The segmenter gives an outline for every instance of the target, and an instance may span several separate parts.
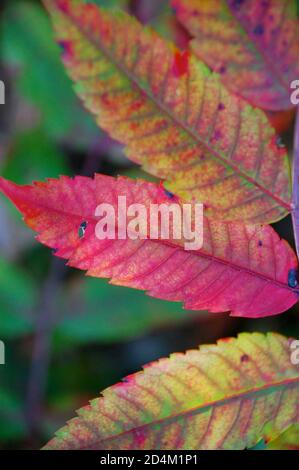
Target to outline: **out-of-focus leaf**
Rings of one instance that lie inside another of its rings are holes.
[[[14,338],[31,332],[33,327],[33,310],[36,305],[38,293],[37,287],[29,275],[12,264],[5,261],[4,259],[0,258],[0,338]]]
[[[298,419],[299,379],[299,368],[291,364],[289,357],[290,350],[288,339],[276,334],[249,334],[243,333],[237,339],[229,338],[218,341],[217,345],[206,345],[182,354],[175,354],[146,366],[142,372],[126,377],[123,381],[103,391],[102,396],[78,411],[78,417],[72,420],[56,434],[55,438],[45,447],[49,450],[86,449],[101,450],[114,450],[181,449],[185,450],[228,449],[238,450],[254,446],[261,438],[274,439]]]
[[[0,233],[0,255],[4,257],[5,259],[14,260],[16,259],[18,255],[26,249],[34,244],[30,233],[19,218],[12,209],[11,205],[6,203],[4,200],[0,205],[0,224],[1,228]]]
[[[66,299],[60,303],[62,314],[57,330],[58,334],[70,341],[82,343],[92,342],[98,340],[102,342],[121,341],[139,336],[156,328],[177,324],[199,315],[193,311],[185,311],[176,303],[165,302],[157,299],[146,297],[140,292],[109,285],[106,281],[97,279],[87,278],[82,282],[78,281],[66,291]]]
[[[9,391],[5,389],[0,385],[0,447],[2,442],[8,442],[12,440],[23,439],[26,435],[26,429],[23,416],[23,405],[20,399],[15,396],[11,390]]]
[[[19,73],[17,81],[20,91],[37,106],[40,112],[41,123],[50,135],[61,138],[72,132],[76,135],[75,129],[81,133],[88,132],[92,133],[95,128],[92,120],[80,105],[72,89],[71,83],[66,75],[60,60],[59,51],[52,38],[51,28],[46,14],[39,4],[20,0],[16,2],[9,2],[4,16],[2,37],[1,37],[4,59],[7,63],[19,68]]]
[[[30,182],[47,177],[56,177],[62,174],[68,174],[69,170],[63,155],[43,131],[42,129],[36,129],[22,134],[17,135],[13,143],[2,172],[3,176],[18,182]]]

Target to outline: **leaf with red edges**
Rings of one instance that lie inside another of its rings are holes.
[[[274,130],[263,112],[253,108],[243,100],[228,92],[221,83],[218,75],[211,73],[207,67],[187,52],[181,53],[151,30],[142,26],[133,18],[122,12],[111,13],[93,5],[74,0],[45,0],[53,19],[58,41],[63,47],[63,60],[71,76],[76,83],[76,90],[88,109],[96,115],[99,125],[126,146],[126,153],[129,158],[142,165],[145,170],[165,180],[168,189],[186,200],[195,200],[206,204],[206,214],[220,219],[268,223],[282,218],[291,210],[289,165],[286,151],[278,146]]]
[[[210,66],[214,70],[221,73],[223,82],[228,88],[254,105],[269,110],[276,111],[291,108],[290,91],[290,83],[299,77],[299,26],[296,1],[292,0],[267,0],[263,1],[249,0],[172,0],[172,4],[175,8],[178,17],[181,22],[193,36],[192,47],[197,56]]]
[[[118,196],[126,196],[127,207],[136,203],[145,205],[147,220],[152,204],[182,204],[159,185],[145,181],[96,175],[94,179],[83,177],[51,179],[44,183],[36,183],[32,186],[20,186],[0,178],[0,189],[14,203],[24,216],[26,223],[37,232],[39,241],[55,250],[57,256],[69,259],[70,266],[85,270],[89,276],[111,278],[110,283],[145,290],[152,296],[163,299],[183,302],[185,307],[191,310],[208,310],[212,312],[231,311],[234,316],[260,317],[277,314],[288,309],[297,302],[298,297],[296,276],[297,264],[296,256],[288,244],[278,236],[270,226],[245,225],[241,223],[227,223],[214,221],[204,218],[203,237],[203,247],[196,251],[186,251],[184,239],[150,239],[147,230],[143,230],[144,239],[133,239],[100,240],[96,237],[95,228],[100,219],[94,215],[98,205],[104,203],[112,204],[117,215]]]
[[[105,390],[100,398],[94,400],[87,406],[78,411],[78,417],[70,421],[44,449],[50,450],[88,449],[97,450],[140,450],[157,449],[189,450],[226,449],[237,450],[252,447],[263,438],[268,441],[274,439],[292,424],[298,422],[299,414],[299,367],[291,364],[289,357],[289,340],[277,334],[250,334],[242,333],[237,339],[231,338],[218,341],[217,345],[206,345],[182,354],[173,354],[169,359],[162,359],[147,366],[144,371],[127,377],[123,383],[119,383]]]

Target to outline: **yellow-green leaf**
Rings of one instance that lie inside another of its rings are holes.
[[[147,366],[144,371],[127,377],[124,381],[105,390],[100,397],[78,412],[78,417],[69,422],[46,447],[46,449],[104,449],[108,450],[149,449],[242,449],[253,446],[262,439],[269,441],[275,438],[292,424],[298,421],[299,411],[299,367],[291,363],[290,340],[276,334],[251,334],[243,333],[236,339],[232,338],[220,340],[216,345],[201,346],[199,350],[192,350],[182,354],[174,354],[169,358],[160,360]]]
[[[168,189],[187,200],[193,199],[206,204],[206,214],[223,219],[267,223],[283,218],[290,210],[290,185],[289,166],[286,152],[277,142],[275,133],[263,112],[250,106],[243,100],[229,93],[221,83],[218,75],[213,73],[194,56],[179,51],[148,28],[144,28],[134,19],[122,12],[113,13],[105,11],[93,4],[86,4],[78,0],[45,0],[53,19],[58,41],[62,48],[64,62],[86,107],[96,115],[99,125],[126,146],[126,153],[129,158],[142,165],[146,171],[166,180]]]

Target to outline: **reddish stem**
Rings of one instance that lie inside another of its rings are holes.
[[[297,254],[299,258],[299,105],[297,108],[297,112],[295,130],[294,146],[293,167],[293,182],[292,203],[292,216],[294,235]]]

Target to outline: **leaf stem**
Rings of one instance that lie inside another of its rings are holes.
[[[297,255],[299,258],[299,107],[298,105],[297,110],[295,129],[294,144],[293,169],[292,174],[293,172],[292,202],[292,218],[294,234]]]
[[[32,360],[29,375],[25,416],[29,435],[34,436],[38,434],[42,426],[44,397],[46,389],[49,365],[50,363],[52,335],[57,318],[56,299],[57,299],[61,281],[64,276],[66,269],[63,261],[58,258],[52,258],[49,274],[41,291],[40,299],[37,311],[37,319],[35,335],[33,347]]]

